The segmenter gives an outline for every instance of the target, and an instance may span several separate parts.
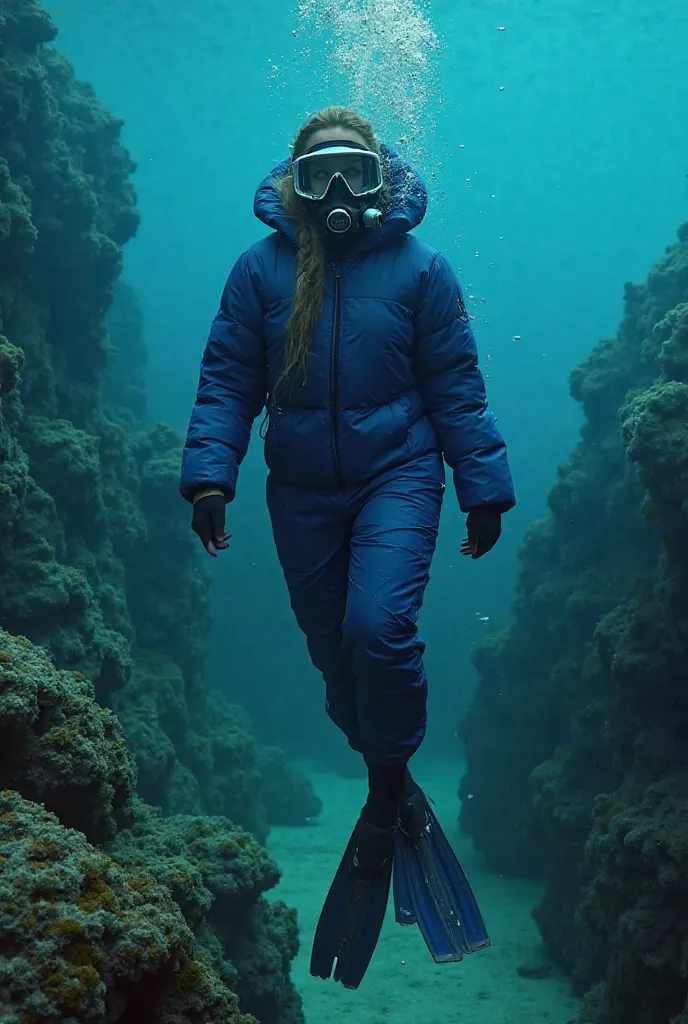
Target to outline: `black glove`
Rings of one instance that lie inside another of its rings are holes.
[[[493,506],[483,506],[472,509],[468,512],[466,523],[468,544],[473,560],[479,558],[492,549],[499,539],[501,532],[501,511]]]
[[[209,494],[196,500],[193,506],[192,529],[200,539],[208,552],[212,555],[228,546],[228,535],[225,529],[225,497],[221,494]]]

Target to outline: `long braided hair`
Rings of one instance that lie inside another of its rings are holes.
[[[275,387],[276,392],[299,376],[305,377],[305,367],[313,330],[321,312],[323,303],[326,257],[322,238],[316,227],[307,217],[302,203],[294,189],[291,170],[278,183],[286,214],[296,222],[298,229],[297,277],[292,308],[288,322],[284,365]],[[311,138],[321,129],[340,128],[355,132],[361,137],[371,151],[380,154],[380,146],[370,122],[345,107],[330,106],[311,116],[302,126],[293,144],[293,157],[297,158],[307,151]]]

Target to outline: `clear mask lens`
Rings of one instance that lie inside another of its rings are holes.
[[[333,147],[297,158],[293,163],[293,176],[295,192],[301,197],[314,200],[322,199],[327,192],[334,177],[340,175],[353,197],[361,197],[378,191],[382,184],[380,161],[378,155],[371,152],[342,147]]]

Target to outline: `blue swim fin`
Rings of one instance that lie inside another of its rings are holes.
[[[489,946],[490,942],[484,922],[467,878],[424,794],[418,788],[414,798],[417,804],[421,800],[425,826],[413,830],[413,835],[400,829],[397,836],[394,863],[394,892],[395,916],[398,923],[405,925],[417,923],[433,959],[438,963],[460,961],[467,954]]]
[[[359,820],[352,834],[324,904],[317,927],[313,943],[310,968],[311,975],[324,979],[331,977],[348,989],[356,989],[362,981],[378,942],[388,902],[392,876],[393,846],[390,837],[389,854],[381,870],[372,877],[364,878],[356,874],[356,860],[363,829],[371,829]],[[382,835],[393,830],[374,830]]]

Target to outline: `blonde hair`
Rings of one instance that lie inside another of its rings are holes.
[[[286,215],[295,222],[298,232],[297,276],[292,308],[288,322],[284,365],[276,384],[275,392],[298,376],[305,378],[306,361],[314,327],[322,310],[325,274],[325,250],[322,238],[314,224],[307,218],[304,208],[294,189],[291,170],[278,183]],[[293,158],[300,156],[308,149],[309,141],[315,133],[323,129],[340,128],[356,132],[373,152],[380,154],[380,146],[370,122],[345,107],[330,106],[311,116],[302,126],[293,144]]]

